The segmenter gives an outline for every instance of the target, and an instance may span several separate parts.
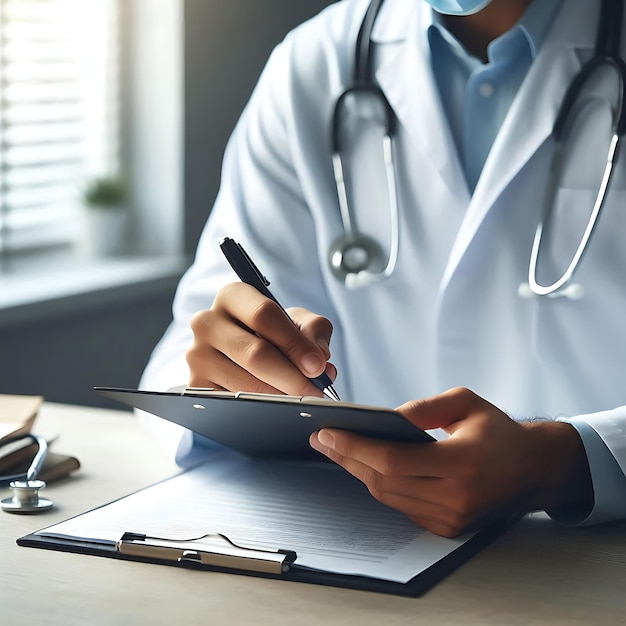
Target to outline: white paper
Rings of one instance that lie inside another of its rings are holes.
[[[460,546],[469,536],[453,539],[439,537],[417,526],[403,515],[377,502],[361,483],[333,464],[256,461],[239,457],[233,460],[211,462],[100,508],[43,530],[36,534],[116,541],[127,531],[166,538],[179,539],[198,537],[206,533],[222,533],[238,544],[254,548],[294,550],[297,554],[297,565],[330,572],[365,576],[404,583]]]

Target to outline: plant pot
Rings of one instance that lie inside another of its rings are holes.
[[[85,224],[83,242],[83,248],[88,256],[97,258],[114,256],[124,250],[127,212],[122,208],[109,208],[101,209],[91,206],[85,208]]]

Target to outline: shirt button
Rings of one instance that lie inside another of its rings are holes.
[[[485,98],[489,98],[493,95],[495,90],[493,85],[491,83],[487,82],[482,82],[479,87],[479,94]]]

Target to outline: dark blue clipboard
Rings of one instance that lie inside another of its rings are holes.
[[[219,392],[204,390],[189,390],[161,392],[102,387],[96,387],[95,391],[102,396],[171,421],[211,440],[253,457],[319,461],[325,458],[309,446],[309,435],[325,427],[345,429],[365,436],[393,441],[424,443],[434,441],[433,437],[409,422],[398,412],[388,409],[311,397],[285,396],[266,394]]]

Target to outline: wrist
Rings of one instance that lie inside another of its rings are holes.
[[[533,510],[563,510],[590,511],[594,502],[592,482],[588,463],[582,440],[574,427],[566,422],[538,421],[524,423],[530,443],[535,485],[534,496],[530,504]]]

